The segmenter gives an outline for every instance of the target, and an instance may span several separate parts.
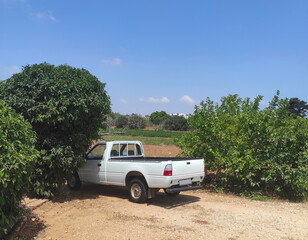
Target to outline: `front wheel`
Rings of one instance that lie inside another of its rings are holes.
[[[172,192],[171,193],[168,189],[164,189],[165,194],[167,194],[169,196],[176,196],[180,194],[180,191]]]
[[[67,181],[67,186],[68,184],[69,189],[73,190],[77,190],[80,189],[81,185],[81,182],[78,174],[76,171],[76,173],[69,177]]]
[[[147,187],[146,183],[142,180],[137,178],[135,178],[130,181],[128,189],[129,197],[132,202],[141,203],[143,203],[147,201]]]

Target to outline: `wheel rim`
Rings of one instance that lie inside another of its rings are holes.
[[[131,187],[131,196],[135,199],[141,198],[140,197],[142,193],[142,190],[139,184],[134,183]]]
[[[68,183],[70,187],[74,187],[76,184],[76,178],[73,176],[72,175],[69,179]]]

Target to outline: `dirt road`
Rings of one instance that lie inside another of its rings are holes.
[[[159,192],[156,198],[152,199],[146,204],[138,204],[129,202],[126,188],[86,184],[82,186],[81,190],[74,192],[69,191],[65,185],[62,189],[61,193],[52,201],[32,199],[26,199],[26,205],[32,210],[22,225],[17,227],[9,239],[15,239],[19,237],[26,239],[60,240],[67,239],[77,240],[98,239],[144,239],[178,239],[215,239],[224,240],[259,239],[308,240],[308,203],[291,203],[284,201],[255,201],[231,195],[217,194],[203,191],[193,192],[185,192],[174,198],[166,196],[163,192]],[[146,156],[173,156],[180,153],[180,149],[174,146],[145,146]]]
[[[239,197],[213,193],[208,193],[203,190],[196,192],[186,192],[175,198],[169,197],[162,192],[158,193],[157,197],[146,204],[138,204],[130,202],[125,188],[86,184],[78,192],[70,192],[65,186],[59,196],[52,201],[41,201],[34,199],[27,199],[28,206],[35,206],[27,221],[18,229],[14,233],[10,238],[22,237],[28,239],[72,239],[76,240],[93,239],[229,239],[284,239],[289,240],[308,239],[308,203],[292,203],[280,201],[270,201],[264,202],[245,199]]]

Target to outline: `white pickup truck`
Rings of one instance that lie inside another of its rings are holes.
[[[86,161],[83,167],[79,169],[74,175],[68,178],[68,187],[73,190],[80,188],[82,182],[86,182],[110,185],[127,186],[129,195],[131,201],[141,203],[146,202],[148,198],[153,198],[159,189],[164,189],[165,193],[171,196],[178,195],[181,191],[197,189],[201,188],[200,182],[204,179],[205,173],[204,159],[178,158],[144,157],[144,153],[142,143],[138,141],[111,141],[109,142],[100,142],[93,146],[86,154]]]

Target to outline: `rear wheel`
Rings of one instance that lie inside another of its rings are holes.
[[[67,186],[68,184],[69,189],[73,190],[77,190],[80,189],[81,185],[81,182],[78,174],[77,172],[75,173],[71,176],[69,177],[67,181]]]
[[[143,180],[136,178],[135,178],[130,181],[128,189],[129,197],[132,202],[141,203],[143,203],[147,201],[147,189],[148,189],[146,184]]]
[[[164,189],[165,194],[167,194],[169,196],[176,196],[180,194],[180,191],[172,192],[169,191],[169,189]]]

